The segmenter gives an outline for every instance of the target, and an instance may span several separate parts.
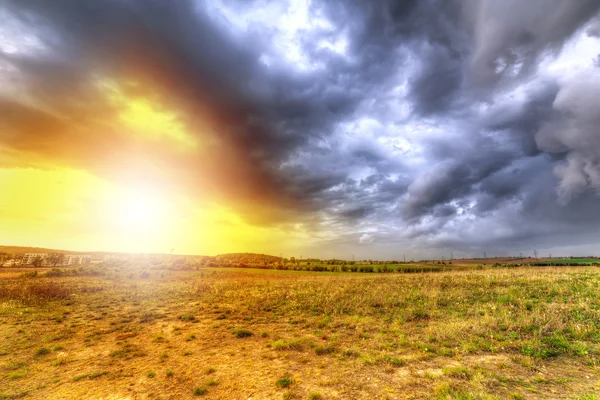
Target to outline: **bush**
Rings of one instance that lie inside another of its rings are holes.
[[[238,329],[233,332],[233,334],[238,338],[243,338],[253,336],[253,334],[250,330],[246,329]]]
[[[332,346],[328,344],[327,345],[321,346],[317,346],[315,349],[315,353],[318,355],[322,355],[334,353],[336,351],[335,347]]]
[[[36,356],[40,356],[45,355],[50,353],[50,349],[42,347],[37,350],[35,354]]]
[[[178,317],[182,321],[195,321],[196,319],[194,315],[190,313],[186,313]]]
[[[208,389],[202,386],[199,386],[194,389],[193,394],[195,396],[201,396],[207,393],[208,391]]]
[[[290,386],[294,383],[294,380],[290,377],[287,375],[284,376],[280,378],[276,381],[276,385],[282,388],[286,388]]]

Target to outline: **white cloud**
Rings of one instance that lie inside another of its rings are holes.
[[[370,234],[363,234],[359,239],[359,243],[362,244],[371,244],[375,240],[375,236]]]

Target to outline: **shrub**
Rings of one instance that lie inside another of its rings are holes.
[[[253,334],[250,330],[246,329],[238,329],[233,332],[233,334],[238,338],[243,338],[248,337],[253,335]]]
[[[286,388],[290,386],[294,383],[294,380],[288,375],[286,375],[280,378],[276,381],[276,385],[282,388]]]
[[[321,346],[320,345],[315,348],[315,353],[318,355],[322,355],[334,353],[336,350],[334,347],[328,344],[327,345]]]
[[[271,344],[272,347],[277,350],[289,350],[302,351],[304,348],[304,342],[299,339],[292,339],[288,340],[282,339],[283,340],[278,340],[272,343]]]
[[[43,347],[37,350],[35,354],[36,356],[40,356],[45,355],[50,353],[50,349]]]
[[[207,387],[199,386],[194,389],[193,394],[195,396],[201,396],[207,393],[208,391]]]
[[[190,313],[186,313],[180,316],[179,315],[179,319],[183,321],[195,321],[196,319],[194,315]]]
[[[356,358],[360,356],[360,353],[354,350],[350,349],[345,349],[342,353],[343,356],[346,357]]]

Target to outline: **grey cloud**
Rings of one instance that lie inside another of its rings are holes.
[[[499,136],[507,138],[518,146],[525,155],[534,156],[540,152],[539,147],[536,142],[536,134],[546,123],[555,124],[553,103],[559,89],[557,83],[552,81],[545,81],[525,89],[526,99],[522,101],[511,101],[494,106],[483,116],[482,127],[498,132]]]
[[[514,0],[499,1],[489,0],[467,2],[467,14],[473,27],[476,45],[471,64],[472,79],[478,83],[489,83],[503,76],[514,76],[530,71],[540,53],[545,50],[560,47],[566,38],[596,14],[600,7],[600,2],[596,0],[532,0],[525,2]]]
[[[485,139],[475,140],[471,138],[473,143],[455,148],[453,152],[448,149],[447,160],[441,162],[435,166],[416,176],[414,180],[408,188],[400,206],[400,212],[407,219],[417,219],[427,214],[439,205],[446,205],[454,200],[458,200],[477,190],[477,186],[481,181],[510,164],[518,155],[496,148]]]
[[[600,107],[597,100],[600,95],[600,72],[592,71],[586,74],[580,74],[566,80],[561,87],[553,104],[554,109],[558,114],[554,121],[545,124],[538,132],[536,136],[536,142],[541,150],[550,153],[566,153],[566,159],[555,166],[554,170],[558,180],[558,192],[560,200],[565,203],[575,195],[587,189],[600,190]]]
[[[462,83],[463,71],[463,57],[459,51],[439,44],[426,42],[418,49],[420,61],[420,66],[419,71],[412,81],[411,88],[413,93],[412,100],[414,104],[415,111],[421,114],[427,115],[448,109],[452,103]]]

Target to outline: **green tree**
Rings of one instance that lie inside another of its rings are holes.
[[[43,258],[40,256],[36,256],[33,261],[32,264],[34,267],[39,267],[41,266],[43,262]]]
[[[49,257],[49,262],[55,267],[60,264],[62,265],[63,264],[65,259],[65,255],[62,253],[51,253]]]

